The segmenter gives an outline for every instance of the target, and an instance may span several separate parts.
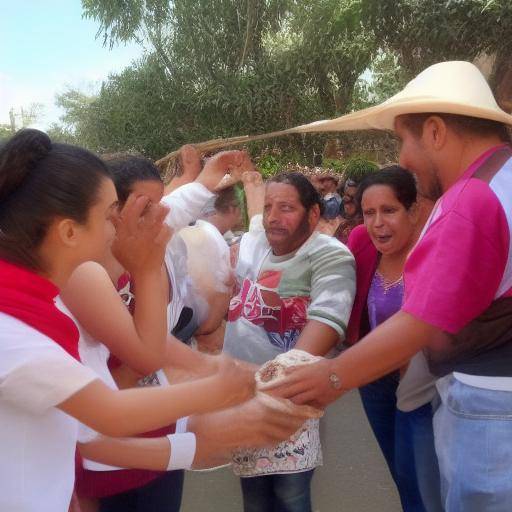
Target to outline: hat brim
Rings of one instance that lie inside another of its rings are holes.
[[[502,111],[479,107],[475,107],[461,103],[442,101],[435,97],[427,97],[423,96],[398,99],[393,98],[379,105],[344,115],[334,119],[319,121],[293,128],[289,131],[294,133],[317,132],[366,130],[370,129],[393,130],[395,118],[401,115],[419,113],[447,113],[492,120],[512,126],[512,116]]]

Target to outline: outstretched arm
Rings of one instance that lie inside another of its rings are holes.
[[[132,389],[121,391],[113,390],[100,381],[95,380],[81,389],[58,405],[60,409],[100,433],[111,436],[127,436],[149,431],[171,424],[181,417],[221,409],[248,399],[254,392],[254,373],[230,360],[225,359],[218,372],[213,376],[182,384],[162,387]]]
[[[413,355],[430,343],[445,336],[439,329],[418,319],[407,313],[400,311],[383,323],[355,345],[332,360],[325,360],[305,366],[290,369],[289,374],[281,384],[274,387],[273,394],[290,398],[297,403],[312,403],[324,406],[332,402],[348,390],[362,386],[401,367],[409,361]]]
[[[270,408],[255,398],[238,406],[216,412],[193,416],[188,419],[188,431],[196,435],[196,449],[192,467],[197,468],[213,467],[230,461],[232,451],[241,446],[262,447],[274,445],[290,437],[300,426],[307,419],[295,411],[296,415]],[[170,440],[166,437],[154,438],[115,438],[104,436],[99,436],[91,441],[78,444],[82,456],[91,460],[119,467],[144,469],[162,471],[167,469],[174,443],[181,443],[180,434]]]

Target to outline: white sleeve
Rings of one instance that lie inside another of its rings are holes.
[[[35,329],[14,318],[0,313],[0,400],[10,402],[23,409],[35,414],[39,414],[61,403],[98,377],[92,370],[79,363],[62,348],[52,340]]]
[[[182,228],[187,226],[198,218],[207,201],[212,198],[215,194],[211,192],[203,185],[199,183],[193,182],[179,187],[163,198],[161,202],[170,209],[165,222],[176,232]]]
[[[35,354],[32,359],[17,367],[0,379],[0,399],[8,401],[23,409],[35,414],[40,414],[50,408],[58,405],[99,377],[94,372],[66,354],[49,354],[41,355]]]
[[[184,433],[188,431],[188,421],[189,417],[187,416],[188,417],[183,417],[178,419],[176,422],[175,433],[177,434]]]
[[[167,470],[169,471],[181,469],[190,469],[194,460],[196,451],[196,437],[194,433],[185,432],[187,433],[176,433],[167,436],[170,444],[171,450],[170,458],[168,464]]]
[[[249,232],[260,232],[264,231],[263,222],[263,215],[261,214],[256,214],[250,219],[249,226]]]

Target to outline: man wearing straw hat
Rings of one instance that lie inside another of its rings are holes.
[[[399,93],[380,105],[338,118],[295,128],[296,132],[371,129],[392,129],[401,141],[400,163],[418,176],[419,188],[437,202],[417,245],[410,254],[404,270],[405,294],[402,309],[358,343],[336,358],[293,370],[275,392],[299,403],[311,402],[326,406],[348,390],[361,386],[402,366],[419,350],[425,350],[432,371],[441,377],[437,384],[442,401],[434,417],[436,448],[440,465],[443,500],[446,511],[510,511],[512,500],[512,155],[507,125],[512,125],[512,117],[499,108],[487,83],[477,68],[467,62],[454,61],[433,65],[418,75]]]

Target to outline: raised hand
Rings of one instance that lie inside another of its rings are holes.
[[[258,186],[263,185],[263,179],[261,173],[256,170],[250,170],[244,172],[241,176],[241,180],[244,186],[244,187],[249,186]]]
[[[239,181],[244,172],[254,170],[254,166],[246,151],[232,150],[219,152],[208,159],[205,164],[202,171],[196,180],[212,191],[217,191],[233,185]]]
[[[166,246],[172,235],[172,230],[163,222],[169,210],[160,204],[152,203],[147,196],[136,196],[132,194],[129,197],[115,222],[116,226],[116,237],[112,246],[112,252],[121,265],[133,276],[141,272],[151,270],[159,271],[162,265]]]
[[[201,155],[193,145],[188,144],[180,147],[180,156],[183,175],[187,180],[187,182],[192,182],[197,178],[201,171],[202,163],[201,159]]]
[[[177,165],[181,168],[181,172],[174,176],[165,188],[164,195],[167,195],[179,187],[192,182],[196,180],[201,171],[202,167],[201,155],[193,145],[187,144],[180,148]]]
[[[241,180],[243,184],[246,197],[247,209],[249,219],[251,219],[255,214],[263,214],[265,194],[265,186],[261,174],[256,170],[244,172],[241,177]]]

